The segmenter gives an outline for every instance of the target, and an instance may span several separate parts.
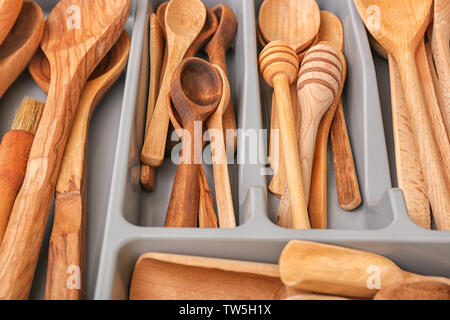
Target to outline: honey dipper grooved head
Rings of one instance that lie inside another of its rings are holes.
[[[273,86],[273,80],[276,75],[283,74],[288,78],[289,83],[293,83],[297,77],[299,66],[299,62],[297,54],[290,46],[283,42],[279,41],[272,41],[262,51],[259,58],[260,70],[261,73],[266,82],[271,86]]]

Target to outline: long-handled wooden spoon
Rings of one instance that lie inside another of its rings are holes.
[[[286,43],[279,41],[274,41],[264,48],[260,55],[259,61],[261,74],[267,83],[274,88],[277,106],[276,110],[278,119],[280,125],[281,141],[286,169],[287,175],[288,188],[290,203],[292,210],[292,226],[296,229],[309,229],[310,226],[303,184],[302,171],[293,117],[289,86],[296,80],[299,67],[298,57],[295,51]]]
[[[375,295],[374,300],[450,300],[450,279],[434,277],[427,277],[424,279],[418,277],[397,282],[390,286],[382,289]]]
[[[218,108],[222,95],[222,81],[219,74],[214,67],[207,62],[197,58],[186,58],[175,70],[171,83],[170,94],[175,107],[182,121],[183,129],[183,146],[182,159],[178,167],[166,218],[166,227],[197,227],[198,222],[199,188],[198,180],[200,167],[202,163],[203,129],[203,122]]]
[[[427,281],[428,277],[418,275],[401,270],[397,265],[390,260],[380,255],[348,248],[303,241],[291,241],[283,250],[279,262],[281,278],[284,284],[298,289],[327,294],[340,295],[347,297],[366,298],[372,298],[379,290],[390,286],[400,281],[412,278]]]
[[[131,0],[112,1],[106,0],[89,1],[61,0],[52,11],[47,20],[43,39],[41,46],[50,63],[52,75],[48,98],[41,121],[31,150],[26,174],[23,186],[16,200],[0,251],[0,299],[26,299],[29,293],[46,224],[65,147],[77,108],[82,89],[90,74],[120,36],[129,14]],[[67,23],[68,8],[73,5],[78,5],[81,20],[80,29]]]
[[[174,71],[177,67],[189,48],[198,36],[205,25],[206,17],[206,9],[203,3],[199,0],[171,0],[168,5],[165,14],[165,28],[167,43],[168,59],[158,98],[152,116],[145,140],[141,156],[141,161],[145,164],[156,167],[160,166],[163,162],[165,151],[165,147],[169,124],[169,119],[167,114],[166,99],[170,89],[170,82]]]
[[[10,86],[24,70],[36,51],[42,38],[44,31],[44,15],[39,5],[31,1],[25,1],[23,5],[20,13],[13,28],[0,47],[0,73],[2,76],[0,83],[0,99]],[[2,16],[0,12],[0,22]]]
[[[67,278],[66,269],[72,265],[80,267],[80,277],[85,280],[85,242],[86,220],[86,190],[87,186],[86,163],[87,138],[90,120],[93,113],[103,97],[121,74],[126,64],[130,47],[130,38],[124,31],[118,41],[92,74],[82,92],[79,104],[65,150],[56,186],[55,211],[53,229],[50,241],[49,258],[47,273],[46,299],[71,300],[84,298],[85,288],[83,280],[80,289],[69,289],[66,284]],[[37,83],[43,83],[51,78],[49,63],[40,50],[34,57],[29,69]],[[46,93],[49,83],[42,88]]]
[[[1,45],[13,27],[18,16],[21,10],[23,4],[23,0],[2,0],[0,3],[0,45]]]
[[[399,69],[410,118],[410,122],[414,135],[420,161],[424,175],[427,192],[438,229],[443,230],[450,230],[450,191],[446,182],[443,168],[431,127],[415,61],[415,54],[419,45],[423,40],[425,31],[428,26],[432,5],[432,0],[417,0],[413,1],[407,0],[388,1],[370,0],[355,0],[356,6],[366,26],[375,38],[397,62]],[[380,13],[378,21],[374,21],[369,9],[370,6],[378,6]]]

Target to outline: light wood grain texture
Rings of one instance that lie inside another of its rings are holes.
[[[213,13],[217,16],[219,23],[216,33],[213,36],[211,40],[204,49],[208,56],[211,63],[220,66],[227,74],[226,54],[233,42],[237,31],[237,20],[235,15],[231,8],[230,8],[224,4],[219,4],[213,9]],[[236,128],[237,128],[235,112],[232,99],[230,98],[229,106],[227,107],[223,116],[223,126],[227,151],[232,152],[236,152],[237,148],[237,141]]]
[[[171,83],[170,94],[174,105],[182,121],[183,129],[183,149],[181,162],[178,166],[171,197],[166,217],[165,227],[197,227],[198,223],[199,189],[198,179],[202,162],[203,132],[203,122],[217,109],[222,97],[223,87],[220,75],[212,65],[200,58],[186,58],[175,70]]]
[[[1,45],[13,27],[18,16],[22,8],[23,0],[2,0],[0,3],[0,45]]]
[[[54,222],[50,242],[47,272],[46,293],[45,298],[49,300],[76,300],[85,299],[86,261],[86,228],[87,196],[87,141],[90,121],[93,113],[103,97],[120,76],[127,63],[130,47],[130,39],[125,30],[118,41],[96,69],[82,91],[79,104],[65,150],[56,186]],[[82,283],[80,289],[69,289],[66,282],[68,277],[67,271],[70,266],[80,266]]]
[[[306,49],[316,36],[319,31],[320,25],[320,10],[316,0],[265,0],[260,7],[259,16],[259,28],[264,39],[268,42],[277,40],[286,42],[289,45],[298,53]]]
[[[286,169],[287,175],[287,180],[290,203],[292,210],[292,226],[296,229],[309,229],[310,227],[303,185],[302,170],[298,148],[291,102],[289,86],[296,81],[299,66],[298,57],[294,50],[286,43],[279,41],[274,41],[264,48],[260,55],[259,61],[261,74],[267,83],[274,88],[277,106],[276,110],[278,119],[280,126],[280,133]]]
[[[421,164],[425,179],[426,191],[430,201],[433,213],[438,229],[443,230],[450,230],[450,192],[444,175],[444,171],[433,134],[423,94],[415,61],[415,54],[419,45],[423,40],[425,31],[428,26],[432,4],[432,0],[411,1],[401,0],[396,1],[362,0],[354,0],[362,19],[374,37],[397,62],[410,118],[410,122],[415,139]],[[373,18],[367,8],[372,5],[377,5],[380,9],[379,23],[372,23]]]
[[[375,295],[374,300],[450,300],[450,279],[444,278],[432,277],[420,278],[418,277],[397,282],[390,286],[382,289]]]
[[[223,120],[225,112],[230,105],[230,100],[231,96],[230,87],[225,71],[215,64],[214,66],[220,75],[223,89],[222,98],[216,111],[211,115],[207,121],[207,127],[210,135],[214,178],[215,190],[219,220],[219,224],[220,228],[236,228],[236,220],[234,211],[232,194],[228,169],[228,164],[226,151],[225,138],[223,132]]]
[[[141,156],[141,161],[145,164],[155,167],[161,166],[163,162],[164,158],[166,142],[169,124],[169,118],[167,114],[166,98],[170,90],[170,81],[175,70],[185,55],[187,51],[200,33],[205,24],[206,18],[206,9],[203,3],[199,0],[171,0],[168,5],[165,14],[165,25],[167,53],[168,59],[158,97],[146,136]]]
[[[213,36],[215,36],[219,24],[218,17],[211,9],[207,8],[207,15],[206,20],[202,30],[191,46],[186,53],[185,58],[190,57],[194,57],[200,50],[204,48],[206,44],[208,44]]]
[[[62,0],[57,4],[48,17],[41,46],[50,63],[52,74],[48,98],[41,121],[30,153],[26,176],[13,208],[9,224],[0,249],[0,283],[0,299],[27,299],[30,289],[53,195],[66,143],[68,138],[83,86],[90,74],[116,41],[124,28],[129,12],[131,2],[127,0],[118,1],[100,0],[96,1]],[[82,23],[80,28],[68,28],[68,7],[72,5],[79,5]]]
[[[131,281],[130,300],[257,300],[278,300],[287,297],[287,290],[280,280],[278,266],[270,264],[220,259],[157,253],[149,253],[140,257],[135,267]]]
[[[40,7],[35,2],[25,1],[14,26],[0,47],[0,73],[2,76],[0,83],[0,99],[10,86],[24,70],[36,51],[42,38],[44,30],[44,15]],[[0,19],[2,18],[0,13]]]
[[[434,0],[434,9],[433,30],[431,42],[432,49],[437,71],[439,78],[440,88],[442,95],[443,103],[440,105],[442,114],[448,135],[450,136],[450,49],[449,45],[450,37],[450,2],[447,0]]]

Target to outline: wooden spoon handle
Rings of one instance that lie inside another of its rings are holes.
[[[213,204],[213,200],[211,194],[209,186],[204,170],[203,166],[200,166],[199,182],[200,188],[199,216],[199,228],[218,228],[218,223],[216,214],[214,210]]]
[[[351,211],[355,209],[361,204],[362,200],[357,176],[349,137],[346,122],[342,101],[340,101],[331,127],[331,137],[337,191],[339,204],[342,209],[347,211]]]
[[[410,117],[412,128],[415,135],[416,144],[426,183],[428,194],[436,224],[439,230],[450,230],[450,199],[449,188],[445,180],[442,164],[436,146],[421,87],[415,60],[415,52],[411,50],[402,53],[395,57],[399,67],[406,100]]]

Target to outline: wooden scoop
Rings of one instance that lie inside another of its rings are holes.
[[[165,14],[165,23],[168,57],[167,64],[155,108],[153,112],[141,155],[141,161],[145,164],[155,167],[162,165],[165,152],[165,148],[169,124],[169,120],[165,103],[170,90],[170,82],[174,71],[177,67],[189,48],[203,29],[206,19],[206,9],[203,3],[199,0],[171,0],[168,5]]]
[[[230,8],[224,4],[219,4],[213,9],[213,13],[217,16],[219,23],[217,30],[210,41],[204,49],[208,55],[210,63],[218,65],[227,75],[226,53],[234,40],[237,30],[237,20],[235,15],[231,8]],[[237,143],[236,128],[237,128],[235,112],[231,98],[230,99],[229,106],[226,107],[223,119],[224,132],[226,139],[227,150],[232,150],[236,151],[237,147]],[[228,133],[233,133],[233,138],[228,138]]]
[[[280,280],[278,266],[270,264],[188,256],[158,253],[149,253],[140,257],[135,267],[131,281],[130,300],[277,300],[286,298],[287,290]]]
[[[44,15],[39,5],[34,2],[25,1],[19,15],[13,28],[0,47],[0,73],[2,76],[0,83],[0,99],[10,86],[24,70],[38,47],[43,35],[44,29]],[[2,14],[0,10],[0,21],[2,21]],[[0,28],[0,32],[4,31]],[[10,10],[16,10],[12,8]]]
[[[129,14],[130,0],[114,1],[104,0],[90,1],[60,0],[48,17],[41,46],[50,63],[52,74],[49,92],[40,125],[31,150],[26,174],[23,186],[16,200],[0,251],[0,299],[26,299],[29,293],[44,232],[66,143],[78,105],[81,91],[88,77],[119,37],[124,27]],[[82,23],[80,28],[73,28],[68,22],[68,7],[79,4]]]
[[[202,163],[203,123],[217,108],[222,96],[222,81],[216,69],[205,61],[197,58],[186,58],[175,71],[171,83],[170,94],[175,107],[181,118],[184,130],[182,160],[178,167],[167,214],[165,227],[197,227],[198,221],[199,190],[198,179],[200,167]]]
[[[397,282],[390,286],[382,289],[375,295],[374,300],[450,300],[450,279],[435,277],[418,278],[418,277]]]
[[[69,290],[66,284],[67,276],[66,269],[72,265],[80,266],[82,279],[85,279],[85,266],[86,196],[87,178],[86,171],[88,130],[91,117],[96,108],[108,90],[115,82],[122,72],[127,62],[130,48],[130,39],[128,34],[124,31],[118,41],[92,74],[82,92],[79,104],[64,154],[56,186],[54,225],[50,241],[49,258],[47,273],[46,299],[55,300],[75,300],[84,299],[85,289],[85,280],[82,281],[82,287],[78,290]],[[47,92],[51,75],[48,61],[39,49],[28,69],[38,84],[42,87],[43,91]]]
[[[298,57],[295,51],[286,43],[279,41],[274,41],[264,48],[260,55],[259,61],[261,74],[267,83],[274,88],[277,106],[276,110],[278,119],[280,126],[280,133],[283,152],[287,175],[288,188],[290,203],[292,210],[292,226],[296,229],[309,229],[310,226],[303,184],[302,171],[299,152],[297,146],[297,140],[292,111],[292,105],[289,86],[296,80],[299,66]]]
[[[415,61],[415,54],[420,43],[424,39],[424,34],[429,22],[432,4],[432,0],[417,0],[413,1],[407,0],[390,1],[370,0],[355,0],[356,6],[366,26],[375,38],[396,61],[398,65],[407,104],[411,127],[414,134],[420,160],[425,179],[425,184],[437,226],[441,230],[450,230],[450,191],[444,177],[443,167],[437,150],[431,127]],[[376,5],[380,10],[379,21],[374,22],[373,16],[369,15],[369,7]]]
[[[400,281],[412,278],[417,279],[427,279],[429,278],[401,270],[395,263],[385,257],[371,253],[347,248],[304,241],[291,241],[282,252],[279,262],[281,278],[284,284],[302,290],[348,297],[365,298],[372,298],[377,292],[379,288],[384,289]]]
[[[0,3],[0,45],[1,45],[13,27],[20,12],[23,4],[23,0],[2,0]]]

